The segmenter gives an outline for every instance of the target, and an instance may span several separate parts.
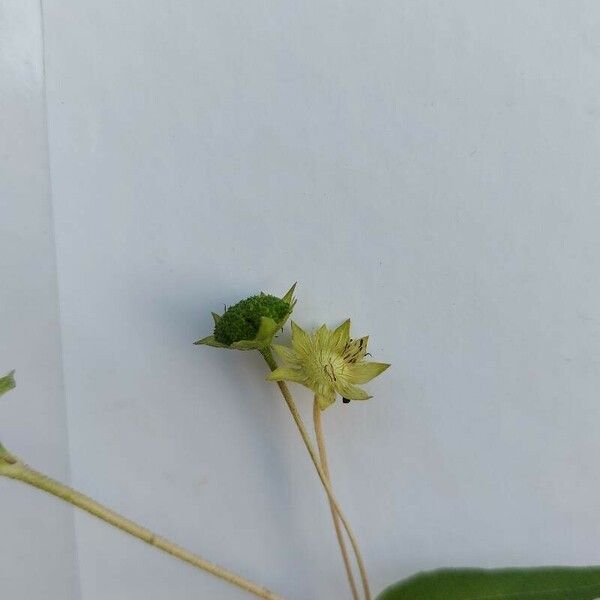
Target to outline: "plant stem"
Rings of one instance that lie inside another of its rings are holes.
[[[283,598],[263,587],[247,580],[179,546],[109,509],[92,499],[79,492],[32,469],[8,453],[3,453],[0,457],[0,475],[25,483],[57,497],[85,511],[135,537],[177,558],[243,589],[248,592],[265,600],[283,600]]]
[[[278,386],[290,411],[302,438],[331,504],[333,505],[347,534],[354,552],[359,570],[365,597],[365,600],[371,600],[371,597],[366,570],[358,544],[346,518],[343,513],[335,497],[328,479],[321,466],[319,459],[311,441],[304,423],[285,381],[276,381]],[[272,372],[277,368],[277,364],[273,356],[270,347],[260,351]]]
[[[358,593],[345,543],[338,516],[333,505],[330,500],[330,508],[336,535],[353,598],[355,600],[359,600]],[[331,481],[324,438],[322,429],[321,410],[315,397],[313,405],[313,419],[316,439],[322,468],[331,485]]]

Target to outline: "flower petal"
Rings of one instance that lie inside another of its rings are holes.
[[[366,383],[386,370],[391,365],[386,363],[372,362],[361,362],[350,365],[349,370],[348,379],[351,383],[358,384],[362,384]]]
[[[342,396],[351,400],[366,400],[372,397],[366,392],[362,389],[348,382],[338,381],[337,386],[337,390]]]
[[[341,353],[350,340],[349,335],[351,323],[350,319],[346,319],[339,327],[334,330],[333,335],[333,341],[332,339],[333,348],[336,352]]]
[[[317,330],[314,335],[315,347],[323,349],[328,349],[330,345],[331,339],[331,333],[324,323]]]
[[[309,335],[303,330],[293,321],[291,322],[292,338],[292,345],[298,356],[301,358],[305,357],[310,354],[313,345]]]
[[[330,389],[323,390],[315,395],[318,404],[320,409],[324,410],[334,403],[336,394],[334,389],[330,388]]]
[[[276,369],[269,374],[266,379],[269,381],[290,381],[299,383],[303,383],[305,380],[303,373],[299,370],[285,367],[281,367]]]
[[[277,344],[273,344],[272,346],[277,355],[286,363],[290,366],[296,366],[298,363],[298,358],[296,352],[291,348],[287,346]]]

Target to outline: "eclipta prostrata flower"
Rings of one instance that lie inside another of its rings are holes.
[[[354,340],[350,339],[350,319],[333,331],[323,325],[311,336],[292,321],[292,347],[273,345],[275,351],[285,364],[271,373],[267,379],[273,381],[285,380],[300,383],[313,391],[322,410],[331,405],[335,400],[337,394],[343,397],[344,401],[355,400],[366,400],[372,396],[356,385],[366,383],[387,369],[390,365],[386,363],[370,362],[364,361],[367,353],[368,336]]]
[[[296,284],[281,298],[263,293],[245,299],[227,309],[222,316],[212,312],[215,325],[213,334],[195,342],[196,345],[206,345],[221,348],[244,350],[263,349],[268,347],[278,330],[282,329],[291,314],[296,301],[293,296]]]

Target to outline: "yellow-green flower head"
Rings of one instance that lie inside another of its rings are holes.
[[[350,339],[350,319],[333,331],[323,325],[311,336],[292,321],[292,347],[273,345],[274,349],[286,365],[273,371],[267,379],[273,381],[285,380],[300,383],[313,391],[322,410],[331,405],[335,400],[337,393],[345,400],[366,400],[372,396],[356,385],[366,383],[387,369],[390,365],[386,363],[370,362],[364,361],[367,353],[368,336],[354,340]]]
[[[275,334],[282,328],[291,314],[295,303],[294,295],[295,285],[281,298],[263,293],[245,299],[227,309],[222,316],[212,312],[215,325],[213,335],[204,338],[194,343],[198,345],[201,344],[215,347],[241,350],[264,349],[270,345]]]

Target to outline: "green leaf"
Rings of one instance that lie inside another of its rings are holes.
[[[14,371],[12,371],[5,376],[0,378],[0,396],[16,387],[14,376]]]
[[[469,569],[442,570],[422,573],[389,587],[376,600],[596,600],[600,598],[600,567],[544,567],[540,568],[522,568],[493,570]]]

